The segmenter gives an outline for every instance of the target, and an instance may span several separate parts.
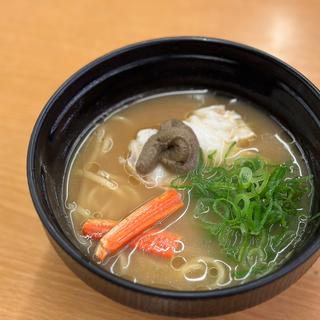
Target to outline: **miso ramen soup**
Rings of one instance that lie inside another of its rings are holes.
[[[308,221],[312,194],[312,185],[307,165],[300,148],[293,137],[271,117],[262,112],[255,106],[236,97],[229,97],[203,90],[199,91],[176,92],[152,96],[124,107],[107,116],[84,140],[74,155],[66,183],[66,208],[78,246],[85,254],[102,268],[118,276],[143,285],[174,290],[212,290],[237,285],[258,278],[279,268],[292,254],[302,238]]]

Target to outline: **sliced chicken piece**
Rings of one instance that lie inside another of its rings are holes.
[[[239,114],[234,111],[225,110],[225,105],[215,105],[195,110],[184,122],[184,123],[191,127],[198,139],[201,148],[205,156],[206,156],[214,151],[217,153],[217,158],[223,157],[231,143],[253,139],[255,136],[254,132],[248,127]]]
[[[198,140],[205,159],[211,152],[216,152],[217,165],[223,158],[231,143],[240,143],[244,141],[250,141],[255,137],[255,133],[248,127],[239,114],[234,111],[225,110],[225,105],[215,105],[195,110],[190,114],[184,122],[187,125],[192,128]],[[167,186],[174,177],[162,164],[158,164],[154,170],[144,176],[139,176],[134,168],[144,145],[151,136],[159,131],[156,129],[142,129],[137,134],[136,138],[130,142],[129,147],[130,156],[127,158],[126,164],[132,173],[148,186]]]

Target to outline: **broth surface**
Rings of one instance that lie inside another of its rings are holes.
[[[162,188],[148,188],[128,173],[123,163],[128,155],[128,145],[141,128],[158,128],[162,122],[174,118],[183,120],[195,109],[212,105],[225,105],[228,110],[233,110],[240,114],[245,122],[255,133],[257,138],[250,144],[250,148],[256,148],[261,156],[276,164],[292,160],[295,165],[295,172],[302,176],[308,174],[307,166],[300,151],[293,138],[271,118],[253,106],[241,100],[203,91],[192,91],[181,93],[174,93],[152,97],[135,103],[127,108],[123,108],[110,116],[89,135],[75,155],[66,186],[66,205],[75,236],[81,250],[92,259],[96,241],[81,236],[81,227],[89,217],[121,220],[141,204],[163,192]],[[228,257],[219,246],[215,238],[209,235],[194,217],[194,204],[190,199],[188,192],[184,192],[183,196],[186,207],[156,226],[182,235],[182,242],[174,260],[170,261],[125,247],[118,253],[106,259],[100,266],[105,269],[124,278],[150,286],[178,290],[205,290],[234,285],[253,279],[255,275],[249,274],[239,279],[233,275],[238,265]],[[90,172],[102,172],[108,178],[109,188],[81,175],[84,169]],[[204,256],[219,262],[225,273],[223,280],[213,281],[217,276],[217,266],[200,261]],[[197,267],[192,268],[187,272],[181,274],[179,267],[187,261],[197,261]],[[304,210],[308,213],[309,199],[304,204]],[[294,220],[291,227],[297,229],[300,225]],[[104,138],[102,147],[97,150],[97,144]]]

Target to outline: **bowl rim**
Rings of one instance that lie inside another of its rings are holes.
[[[202,43],[207,42],[226,45],[232,47],[255,54],[276,64],[285,69],[305,85],[320,100],[320,91],[307,78],[294,68],[278,58],[259,49],[243,44],[232,41],[216,38],[197,36],[180,36],[178,37],[170,37],[158,38],[139,42],[125,46],[107,53],[87,64],[68,78],[54,93],[45,105],[38,118],[34,126],[30,139],[27,154],[27,175],[29,190],[34,206],[41,221],[48,233],[63,250],[69,256],[83,267],[103,279],[114,284],[130,290],[149,295],[160,297],[175,299],[209,299],[220,298],[244,293],[267,285],[291,272],[308,260],[320,249],[320,237],[314,240],[312,244],[308,246],[304,252],[299,256],[272,273],[247,283],[232,287],[209,291],[183,291],[162,289],[135,283],[117,276],[105,271],[78,252],[76,248],[59,229],[50,222],[45,209],[42,205],[40,200],[41,196],[37,192],[36,188],[37,182],[35,176],[35,153],[37,141],[47,114],[56,101],[71,84],[75,82],[87,72],[101,63],[111,59],[116,56],[142,47],[157,45],[164,43],[172,43],[189,41]]]

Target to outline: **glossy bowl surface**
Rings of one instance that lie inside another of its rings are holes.
[[[319,227],[308,228],[308,239],[285,265],[275,272],[252,282],[240,286],[213,291],[197,292],[168,291],[136,284],[113,275],[101,269],[81,253],[66,222],[66,215],[63,197],[65,178],[71,156],[83,138],[105,115],[118,108],[139,98],[161,92],[196,89],[209,89],[238,96],[254,103],[276,119],[292,133],[303,150],[308,162],[314,178],[315,193],[312,211],[319,212],[320,162],[320,95],[318,90],[303,76],[291,67],[277,59],[261,51],[243,45],[222,40],[196,37],[184,37],[153,40],[132,45],[110,53],[92,62],[76,73],[57,90],[47,104],[36,122],[29,146],[27,168],[29,188],[37,212],[55,249],[70,269],[89,285],[112,299],[129,306],[149,312],[167,315],[190,317],[216,315],[237,311],[260,303],[272,297],[285,289],[303,275],[318,257],[320,244]]]

